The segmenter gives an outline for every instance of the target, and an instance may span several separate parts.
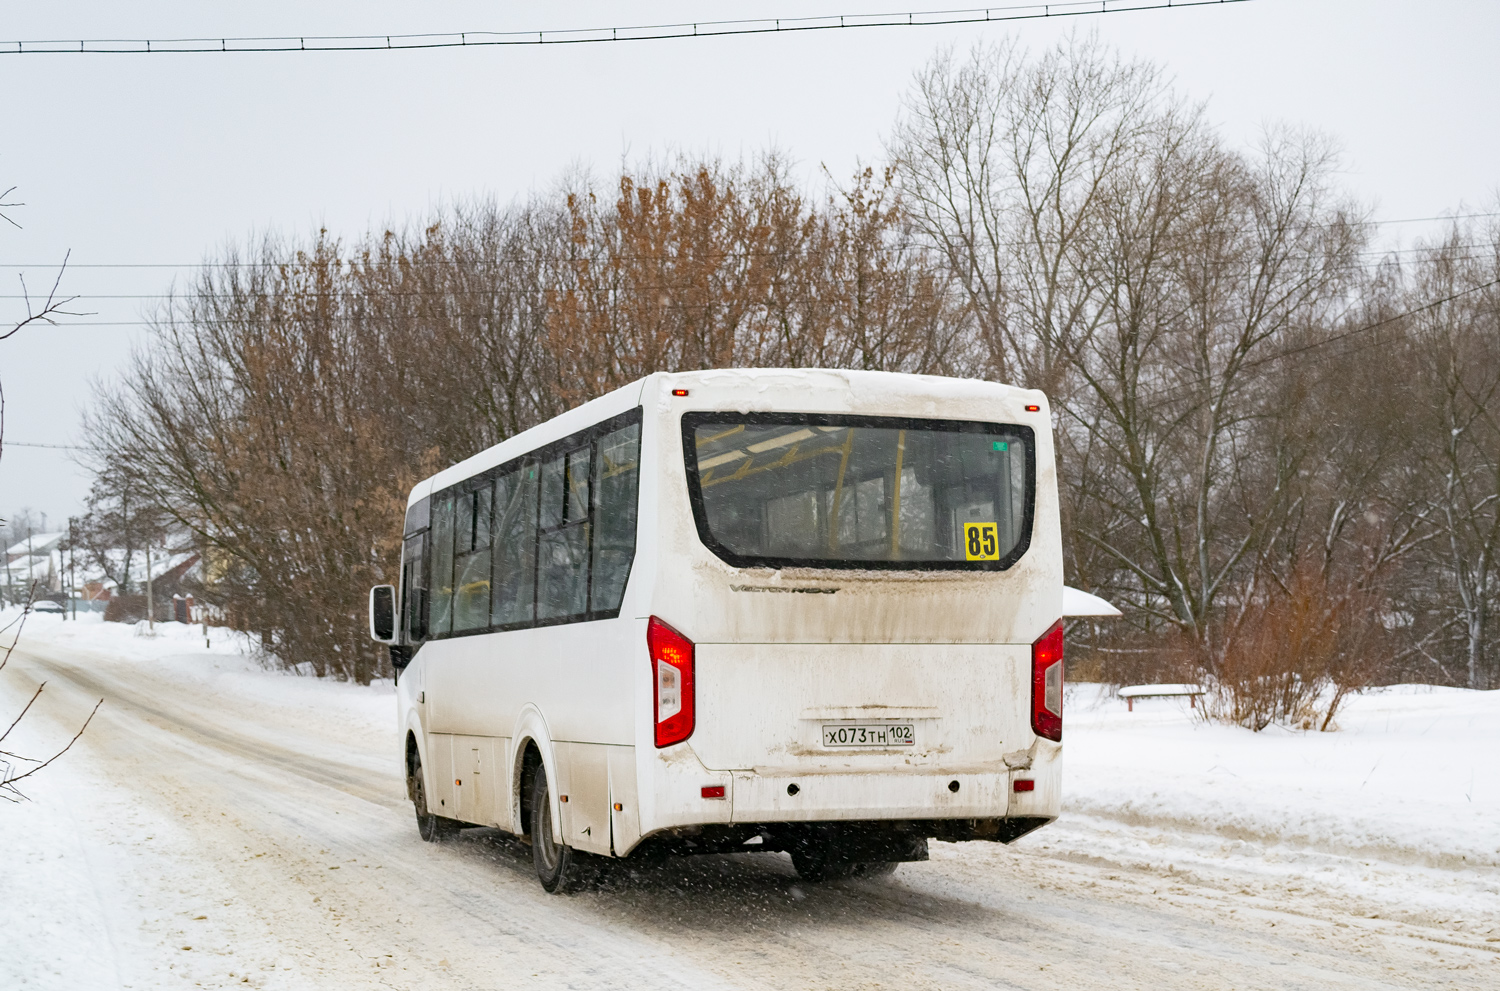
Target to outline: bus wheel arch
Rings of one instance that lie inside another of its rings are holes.
[[[407,797],[408,801],[416,801],[416,775],[422,764],[419,747],[415,733],[409,730],[406,736],[405,753],[405,774]]]
[[[442,842],[456,838],[465,824],[461,822],[435,813],[429,806],[424,772],[420,752],[413,746],[408,751],[409,768],[408,785],[421,838],[428,842]]]
[[[517,783],[512,796],[517,835],[529,836],[532,796],[537,768],[545,767],[540,748],[535,739],[529,738],[523,742],[518,752],[517,769],[513,779]]]

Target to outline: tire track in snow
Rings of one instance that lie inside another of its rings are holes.
[[[116,776],[198,826],[194,834],[226,884],[237,888],[242,900],[262,903],[261,916],[278,920],[290,948],[317,936],[311,948],[290,952],[294,960],[326,956],[331,942],[347,953],[369,959],[358,947],[390,949],[394,943],[419,970],[390,986],[381,978],[373,986],[492,987],[489,978],[465,978],[461,966],[482,974],[502,959],[514,965],[506,983],[530,983],[533,971],[540,986],[590,988],[634,987],[711,989],[730,986],[648,934],[603,929],[579,906],[543,893],[528,870],[496,877],[477,870],[471,842],[434,847],[417,840],[408,804],[391,797],[392,787],[367,780],[379,775],[346,762],[336,772],[284,747],[218,726],[107,676],[38,652],[17,650],[16,660],[79,697],[103,694],[107,702],[89,751],[131,768]],[[285,867],[249,884],[235,870],[249,846],[278,851]],[[378,860],[383,879],[373,892],[367,883],[340,883],[355,872],[331,874],[327,860],[348,860],[350,854],[363,861]],[[382,922],[358,946],[328,930],[324,903],[345,904],[335,928],[348,930],[370,919]],[[336,975],[305,964],[318,978],[308,987],[355,986],[360,977],[335,964]],[[171,748],[170,771],[153,780],[137,770],[161,761]],[[318,910],[287,896],[301,886]],[[569,961],[570,974],[556,973],[558,960]],[[386,878],[397,879],[395,899],[382,894],[393,887]],[[404,927],[387,923],[415,915]],[[219,755],[241,759],[227,765]]]
[[[1178,882],[1158,896],[1159,877],[1127,870],[1113,882],[1105,869],[1057,861],[1022,848],[936,844],[932,863],[903,866],[893,880],[807,885],[770,857],[700,858],[641,870],[602,891],[563,899],[540,892],[520,847],[493,832],[473,830],[451,845],[418,842],[395,772],[372,770],[355,751],[315,759],[291,746],[213,721],[212,708],[234,705],[196,683],[166,683],[141,665],[81,664],[32,650],[25,664],[50,672],[71,692],[105,694],[109,714],[85,752],[114,778],[190,825],[199,865],[236,904],[249,906],[274,937],[288,968],[267,978],[267,985],[292,989],[382,987],[771,988],[1044,989],[1085,987],[1199,989],[1256,986],[1333,989],[1489,986],[1495,971],[1465,971],[1464,949],[1442,961],[1404,941],[1266,910],[1259,902]],[[286,721],[264,731],[295,742],[300,728]]]
[[[301,776],[370,802],[390,808],[404,807],[404,800],[392,794],[390,788],[374,786],[367,780],[368,772],[348,765],[330,767],[328,761],[312,758],[301,752],[243,734],[194,716],[186,709],[172,709],[114,678],[107,678],[33,649],[16,648],[16,655],[67,680],[86,694],[104,698],[107,705],[130,710],[153,717],[169,729],[238,756],[292,770]]]

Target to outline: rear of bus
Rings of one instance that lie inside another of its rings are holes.
[[[651,376],[643,394],[656,498],[644,501],[636,575],[649,585],[639,696],[648,713],[637,731],[639,829],[649,843],[684,852],[758,848],[788,850],[802,873],[813,876],[926,857],[926,838],[1010,840],[1055,818],[1059,805],[1062,672],[1062,563],[1054,461],[1046,399],[1038,392],[975,381],[874,372],[747,370]]]

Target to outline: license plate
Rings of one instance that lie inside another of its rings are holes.
[[[889,723],[885,724],[843,724],[822,726],[822,738],[824,747],[904,747],[913,745],[914,739],[913,725],[909,723]]]

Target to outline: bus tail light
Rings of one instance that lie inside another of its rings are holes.
[[[1063,661],[1063,624],[1060,620],[1032,645],[1032,680],[1031,711],[1033,731],[1039,736],[1060,742],[1062,729]]]
[[[655,745],[660,748],[682,742],[693,733],[695,721],[694,688],[694,643],[654,616],[649,619],[647,630],[648,650],[652,664],[655,725]]]

